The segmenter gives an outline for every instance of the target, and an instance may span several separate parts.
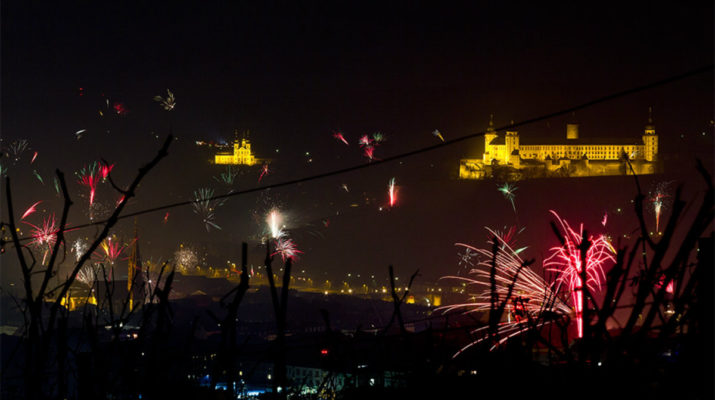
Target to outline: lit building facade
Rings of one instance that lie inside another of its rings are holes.
[[[250,141],[245,136],[241,139],[236,138],[234,141],[232,152],[221,152],[215,155],[215,164],[224,165],[241,165],[252,166],[259,162],[252,153]]]
[[[499,168],[511,171],[512,178],[542,177],[551,176],[590,176],[621,175],[631,173],[630,166],[626,168],[625,157],[627,157],[636,174],[651,174],[656,172],[658,157],[658,137],[650,115],[648,121],[640,138],[613,138],[607,139],[579,138],[578,124],[567,124],[566,138],[557,140],[542,140],[530,143],[527,138],[521,143],[519,133],[515,130],[508,130],[503,134],[496,132],[491,119],[484,137],[484,152],[481,158],[468,158],[460,160],[459,179],[483,179],[492,177]]]

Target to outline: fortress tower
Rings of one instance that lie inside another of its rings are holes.
[[[498,135],[494,128],[493,119],[493,114],[490,114],[490,120],[484,136],[484,146],[483,163],[487,164],[491,163],[492,159],[497,158],[497,155],[494,148],[490,144],[496,139]]]
[[[514,131],[507,131],[505,139],[506,151],[506,162],[518,168],[520,166],[519,147],[519,137],[517,131],[513,130]]]
[[[642,136],[644,144],[644,160],[652,162],[657,159],[658,151],[658,136],[655,131],[655,126],[653,125],[652,114],[652,107],[649,107],[649,113],[648,122],[645,127],[643,136]]]

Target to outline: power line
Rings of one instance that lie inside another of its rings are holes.
[[[376,166],[439,149],[467,140],[483,136],[485,132],[481,131],[476,133],[470,134],[418,149],[376,160],[369,163],[356,165],[305,177],[240,191],[233,192],[204,199],[204,201],[220,199],[298,184]],[[570,113],[602,103],[692,77],[713,70],[713,63],[676,75],[660,80],[607,95],[561,110],[495,128],[498,131],[530,124]],[[124,219],[150,213],[193,204],[197,201],[188,200],[163,205],[118,216],[118,220]],[[108,220],[102,220],[79,225],[67,227],[66,230],[75,230],[97,225],[105,224]],[[20,241],[30,240],[31,237],[20,238]]]

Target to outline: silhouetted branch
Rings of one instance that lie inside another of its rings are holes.
[[[56,234],[56,239],[53,247],[48,265],[41,285],[37,295],[36,302],[42,302],[44,298],[46,289],[50,279],[53,275],[54,266],[60,245],[64,243],[64,236],[69,210],[72,204],[66,185],[64,178],[64,174],[57,169],[56,172],[60,185],[64,200],[63,205],[63,209],[58,232]]]
[[[393,266],[389,265],[388,269],[391,288],[391,296],[393,300],[393,313],[389,322],[382,330],[382,334],[385,334],[391,326],[396,318],[397,318],[401,333],[406,334],[404,323],[401,312],[401,305],[406,298],[409,292],[409,290],[414,280],[419,273],[419,269],[412,274],[405,292],[401,298],[398,296],[395,281]]]

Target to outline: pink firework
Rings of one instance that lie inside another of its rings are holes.
[[[368,146],[367,145],[364,149],[364,156],[367,158],[371,161],[374,159],[374,147]]]
[[[38,155],[38,153],[39,152],[35,151],[30,163],[30,164],[34,163],[34,162]]]
[[[388,187],[388,191],[389,203],[390,207],[392,207],[396,204],[397,198],[397,191],[395,185],[395,179],[393,176],[390,181]]]
[[[674,284],[673,280],[671,280],[667,283],[666,288],[666,292],[670,294],[674,294]],[[665,281],[665,275],[662,275],[656,283],[655,286],[656,289],[659,290],[661,289]]]
[[[259,177],[258,182],[260,182],[264,176],[268,174],[270,172],[268,166],[267,162],[266,164],[263,165],[261,169],[261,173]]]
[[[666,196],[665,194],[660,193],[656,193],[652,200],[651,200],[653,205],[654,211],[656,218],[656,231],[659,231],[659,222],[660,218],[663,208],[663,202]]]
[[[29,243],[36,246],[39,246],[47,245],[51,247],[56,242],[58,230],[55,216],[53,214],[43,220],[42,226],[38,226],[24,221],[22,222],[32,227],[31,236],[34,239]]]
[[[121,195],[119,199],[118,199],[116,203],[115,208],[119,207],[126,199],[126,197],[125,195]]]
[[[585,261],[586,265],[582,267],[581,251],[580,247],[583,236],[583,224],[581,224],[578,232],[572,229],[566,221],[560,218],[557,213],[552,210],[550,212],[556,217],[563,232],[564,245],[551,248],[552,254],[543,262],[547,270],[558,272],[559,276],[557,282],[566,284],[571,294],[572,301],[576,316],[578,337],[583,337],[583,291],[582,273],[585,272],[587,288],[593,293],[600,289],[605,277],[603,266],[608,261],[615,262],[615,251],[604,235],[596,237],[588,236],[590,244],[586,253]]]
[[[358,142],[360,146],[369,146],[372,144],[372,140],[370,139],[368,135],[364,134],[366,135],[364,135],[360,137]]]
[[[496,230],[488,229],[489,233],[488,239],[490,239],[495,235],[505,244],[515,249],[514,251],[517,255],[528,247],[524,247],[517,249],[516,246],[516,236],[521,233],[526,229],[524,228],[519,229],[515,226],[508,227],[507,229],[506,225],[502,231]]]
[[[90,191],[90,195],[89,202],[90,206],[94,203],[94,199],[97,186],[100,181],[101,177],[97,170],[97,166],[96,162],[89,166],[81,169],[77,174],[79,180],[78,181],[79,184],[87,187]]]
[[[349,145],[349,144],[342,133],[340,132],[335,132],[337,133],[333,133],[333,137],[343,142],[345,145]]]
[[[25,221],[21,221],[31,227],[31,235],[32,239],[28,244],[40,249],[44,249],[42,262],[44,265],[47,256],[52,247],[57,242],[57,234],[59,231],[54,214],[44,219],[41,227]]]
[[[101,251],[95,252],[95,259],[99,262],[107,262],[112,266],[120,256],[127,246],[123,244],[116,240],[113,240],[111,236],[106,239],[100,245]]]
[[[302,251],[298,250],[295,243],[291,239],[283,238],[278,238],[275,243],[275,251],[270,255],[280,254],[283,262],[288,258],[292,260],[297,260],[298,254],[303,253]]]
[[[119,115],[124,115],[128,113],[128,110],[124,104],[120,102],[114,102],[113,104],[113,108],[115,112]]]
[[[659,223],[662,212],[666,210],[670,206],[671,200],[668,194],[668,187],[671,182],[660,182],[654,188],[649,195],[649,201],[654,212],[656,219],[656,231],[660,233],[659,227]]]
[[[382,143],[386,139],[382,133],[376,132],[371,138],[367,135],[360,136],[358,143],[363,149],[363,155],[371,161],[375,159],[374,154],[375,147]]]
[[[36,213],[36,206],[40,204],[41,202],[42,201],[38,201],[28,208],[23,214],[21,218],[21,220],[34,213],[35,211]]]
[[[113,168],[115,164],[110,165],[103,163],[102,163],[99,168],[99,174],[102,180],[102,181],[106,180],[109,174]]]

